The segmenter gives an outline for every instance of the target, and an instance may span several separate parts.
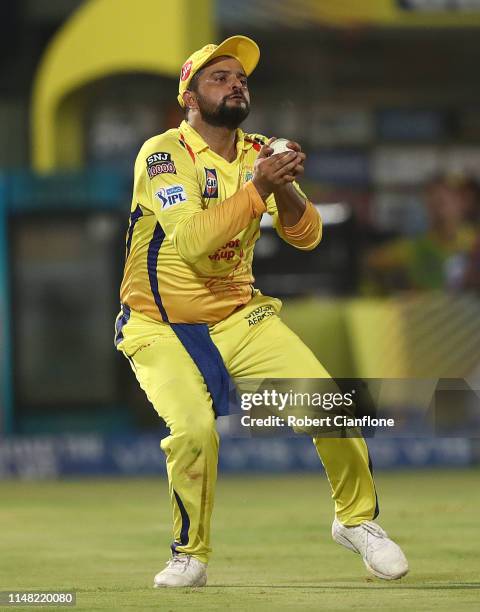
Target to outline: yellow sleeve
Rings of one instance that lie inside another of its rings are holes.
[[[165,141],[161,142],[156,141],[154,146],[157,156],[160,152],[165,154],[165,163],[173,163],[175,172],[161,172],[150,178],[148,161],[154,153],[148,149],[144,151],[141,159],[136,163],[136,171],[143,173],[150,205],[165,233],[182,259],[188,263],[194,263],[201,257],[216,250],[233,238],[266,210],[264,203],[251,181],[244,184],[242,188],[231,197],[219,204],[210,208],[204,208],[195,166],[188,154],[178,143]]]
[[[252,220],[260,216],[265,210],[265,206],[254,185],[249,181],[235,194],[218,205],[205,210],[201,209],[193,212],[187,208],[178,207],[159,211],[157,216],[166,234],[170,238],[180,257],[189,263],[194,263],[202,256],[215,251],[247,227]]]
[[[306,200],[306,209],[303,215],[296,225],[291,227],[283,227],[280,221],[274,196],[272,193],[267,200],[267,211],[273,218],[273,224],[277,233],[284,241],[301,250],[312,250],[318,245],[322,237],[322,223],[320,215],[296,182],[292,183],[296,191]]]

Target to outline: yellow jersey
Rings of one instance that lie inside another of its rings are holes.
[[[184,120],[178,128],[169,130],[146,141],[140,150],[135,163],[133,196],[126,242],[126,261],[120,293],[121,302],[126,308],[167,323],[216,323],[247,303],[257,293],[253,285],[252,264],[254,245],[260,235],[260,218],[265,211],[273,216],[274,226],[281,237],[300,249],[311,250],[321,240],[321,220],[315,209],[295,183],[296,190],[307,200],[306,210],[297,225],[287,228],[281,227],[273,194],[264,204],[252,182],[254,162],[266,137],[259,135],[248,135],[238,128],[236,134],[236,157],[231,163],[212,151],[202,137]]]

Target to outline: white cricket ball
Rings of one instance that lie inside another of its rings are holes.
[[[293,150],[288,147],[287,146],[287,142],[288,144],[289,140],[284,138],[278,138],[269,145],[273,150],[272,156],[273,155]]]

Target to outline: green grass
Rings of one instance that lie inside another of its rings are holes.
[[[381,505],[380,523],[402,546],[410,561],[410,575],[394,584],[369,577],[360,558],[334,543],[329,536],[333,510],[325,477],[311,475],[220,478],[213,522],[214,553],[209,568],[209,586],[203,589],[155,590],[151,587],[153,575],[165,565],[170,539],[170,513],[166,483],[158,479],[94,479],[58,482],[0,482],[0,519],[1,531],[0,590],[76,590],[77,609],[84,610],[277,610],[448,610],[479,609],[480,596],[479,517],[480,497],[479,470],[380,473],[376,479]]]

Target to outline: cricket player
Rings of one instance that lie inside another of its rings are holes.
[[[271,214],[278,235],[298,250],[312,250],[319,244],[322,233],[321,218],[296,181],[303,173],[305,155],[297,143],[289,142],[290,151],[274,155],[265,136],[245,134],[239,127],[249,114],[250,100],[247,79],[259,62],[258,44],[243,36],[232,36],[217,46],[210,43],[191,55],[181,68],[178,101],[186,115],[180,126],[147,140],[140,150],[135,164],[133,197],[126,241],[126,261],[121,290],[121,310],[116,321],[115,345],[128,358],[141,387],[171,432],[161,443],[166,459],[173,518],[172,554],[166,568],[154,577],[154,587],[205,586],[210,548],[210,521],[214,502],[219,441],[215,426],[215,416],[227,413],[229,379],[234,378],[329,378],[329,374],[303,342],[280,321],[280,300],[262,294],[253,284],[252,260],[262,215]],[[379,578],[396,579],[408,573],[407,561],[401,550],[374,521],[379,509],[367,448],[363,438],[315,437],[313,441],[326,471],[335,504],[332,538],[347,548],[361,554],[368,569]]]

